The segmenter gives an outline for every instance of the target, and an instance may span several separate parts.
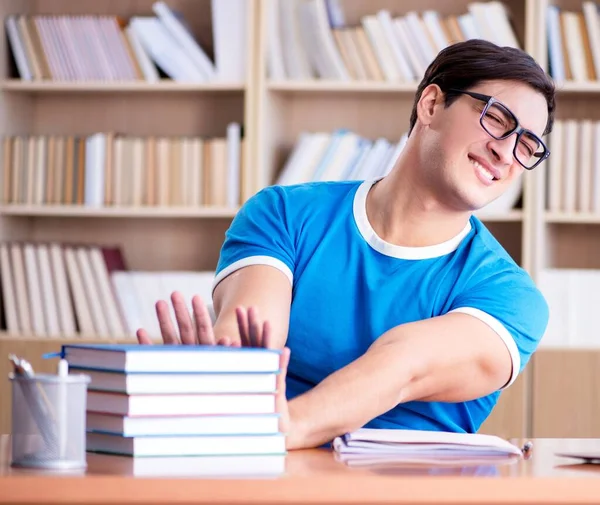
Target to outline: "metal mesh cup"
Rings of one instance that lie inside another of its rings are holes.
[[[90,378],[86,375],[75,374],[62,377],[57,375],[37,374],[32,378],[11,374],[10,379],[12,383],[12,451],[11,462],[12,466],[67,470],[86,468],[86,410],[87,388]]]

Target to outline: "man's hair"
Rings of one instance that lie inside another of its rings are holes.
[[[546,100],[548,109],[548,119],[544,134],[550,133],[554,122],[555,102],[555,87],[553,81],[529,54],[520,49],[509,47],[501,47],[487,41],[479,39],[471,39],[466,41],[453,44],[440,51],[432,63],[428,67],[422,80],[418,86],[410,119],[409,135],[415,125],[417,117],[417,106],[423,91],[428,85],[437,84],[444,93],[451,88],[462,90],[468,90],[483,81],[500,80],[506,80],[517,81],[526,84],[543,95]],[[448,107],[457,98],[457,94],[445,94],[445,106]]]

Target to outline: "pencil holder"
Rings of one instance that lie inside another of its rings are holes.
[[[64,470],[86,468],[86,409],[87,387],[90,380],[89,376],[77,374],[63,376],[38,374],[31,378],[18,375],[10,374],[12,385],[12,397],[11,466]]]

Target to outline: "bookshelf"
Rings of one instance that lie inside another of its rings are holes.
[[[154,84],[142,81],[99,82],[25,81],[15,78],[5,37],[0,50],[0,126],[3,135],[52,134],[88,135],[98,131],[117,131],[132,135],[223,136],[230,120],[244,124],[241,202],[261,188],[275,182],[301,132],[348,128],[368,138],[384,137],[394,142],[406,131],[417,82],[317,79],[289,80],[269,76],[269,18],[273,0],[247,0],[246,74],[244,82],[179,83],[164,78]],[[3,241],[53,241],[120,245],[131,270],[209,270],[215,267],[223,236],[237,209],[219,206],[138,207],[116,206],[93,208],[80,205],[36,205],[6,204],[0,206],[0,231]],[[599,350],[563,347],[539,350],[525,374],[504,394],[483,430],[505,436],[563,436],[580,436],[595,436],[600,430],[588,421],[594,412],[584,406],[596,403],[592,389],[577,394],[578,380],[592,380],[592,366],[600,354]],[[512,211],[481,218],[514,258],[538,282],[544,267],[577,268],[600,268],[598,255],[600,214],[546,210],[547,163],[524,175],[522,197]],[[124,0],[116,3],[91,0],[1,0],[0,13],[4,19],[10,14],[109,14],[129,18],[135,15],[151,15],[153,0]],[[468,0],[340,0],[347,26],[359,25],[361,17],[387,8],[394,16],[433,9],[443,17],[468,12]],[[516,36],[523,47],[547,68],[547,40],[543,14],[550,0],[506,0]],[[558,83],[557,119],[600,119],[600,80]],[[191,29],[203,47],[212,48],[210,0],[170,0],[166,3],[181,12],[191,23]],[[0,333],[0,351],[19,352],[32,359],[66,341]],[[550,399],[554,389],[562,396],[577,398],[582,421],[575,424],[551,406],[557,401]],[[556,389],[548,378],[555,363],[579,370],[571,384]],[[580,1],[558,0],[552,3],[564,9],[581,10]],[[0,388],[0,397],[8,398],[8,390]],[[37,361],[47,371],[53,364]],[[8,430],[8,424],[0,424],[0,432]]]

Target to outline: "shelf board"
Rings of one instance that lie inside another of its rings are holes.
[[[7,216],[50,217],[96,217],[119,218],[233,218],[239,209],[223,207],[107,207],[90,207],[78,205],[30,205],[10,204],[0,206],[0,214]]]
[[[347,93],[415,93],[418,83],[398,83],[383,81],[341,81],[314,79],[316,80],[298,81],[289,80],[287,81],[271,81],[267,84],[268,90],[284,93],[312,93],[316,92]]]
[[[545,221],[548,223],[559,223],[582,224],[600,224],[600,214],[573,212],[546,212],[545,217]]]
[[[25,81],[18,79],[0,80],[0,90],[29,93],[74,92],[106,92],[110,93],[129,92],[241,92],[245,89],[244,83],[182,83],[165,79],[155,83],[140,81],[120,81],[116,82],[88,81]]]
[[[516,209],[504,214],[484,216],[480,216],[476,211],[474,214],[477,218],[484,222],[517,222],[522,221],[523,217],[523,213],[521,209]]]
[[[556,83],[556,89],[558,93],[600,93],[600,81],[584,81],[580,82],[570,81],[566,81],[564,82]]]
[[[268,81],[267,88],[272,91],[283,93],[309,93],[320,92],[343,93],[415,93],[419,82],[407,83],[403,83],[383,81],[344,81],[313,79],[315,80],[297,81],[292,80],[274,81]],[[566,93],[600,93],[600,81],[586,81],[582,82],[566,81],[567,82],[556,83],[557,92],[561,94]]]

